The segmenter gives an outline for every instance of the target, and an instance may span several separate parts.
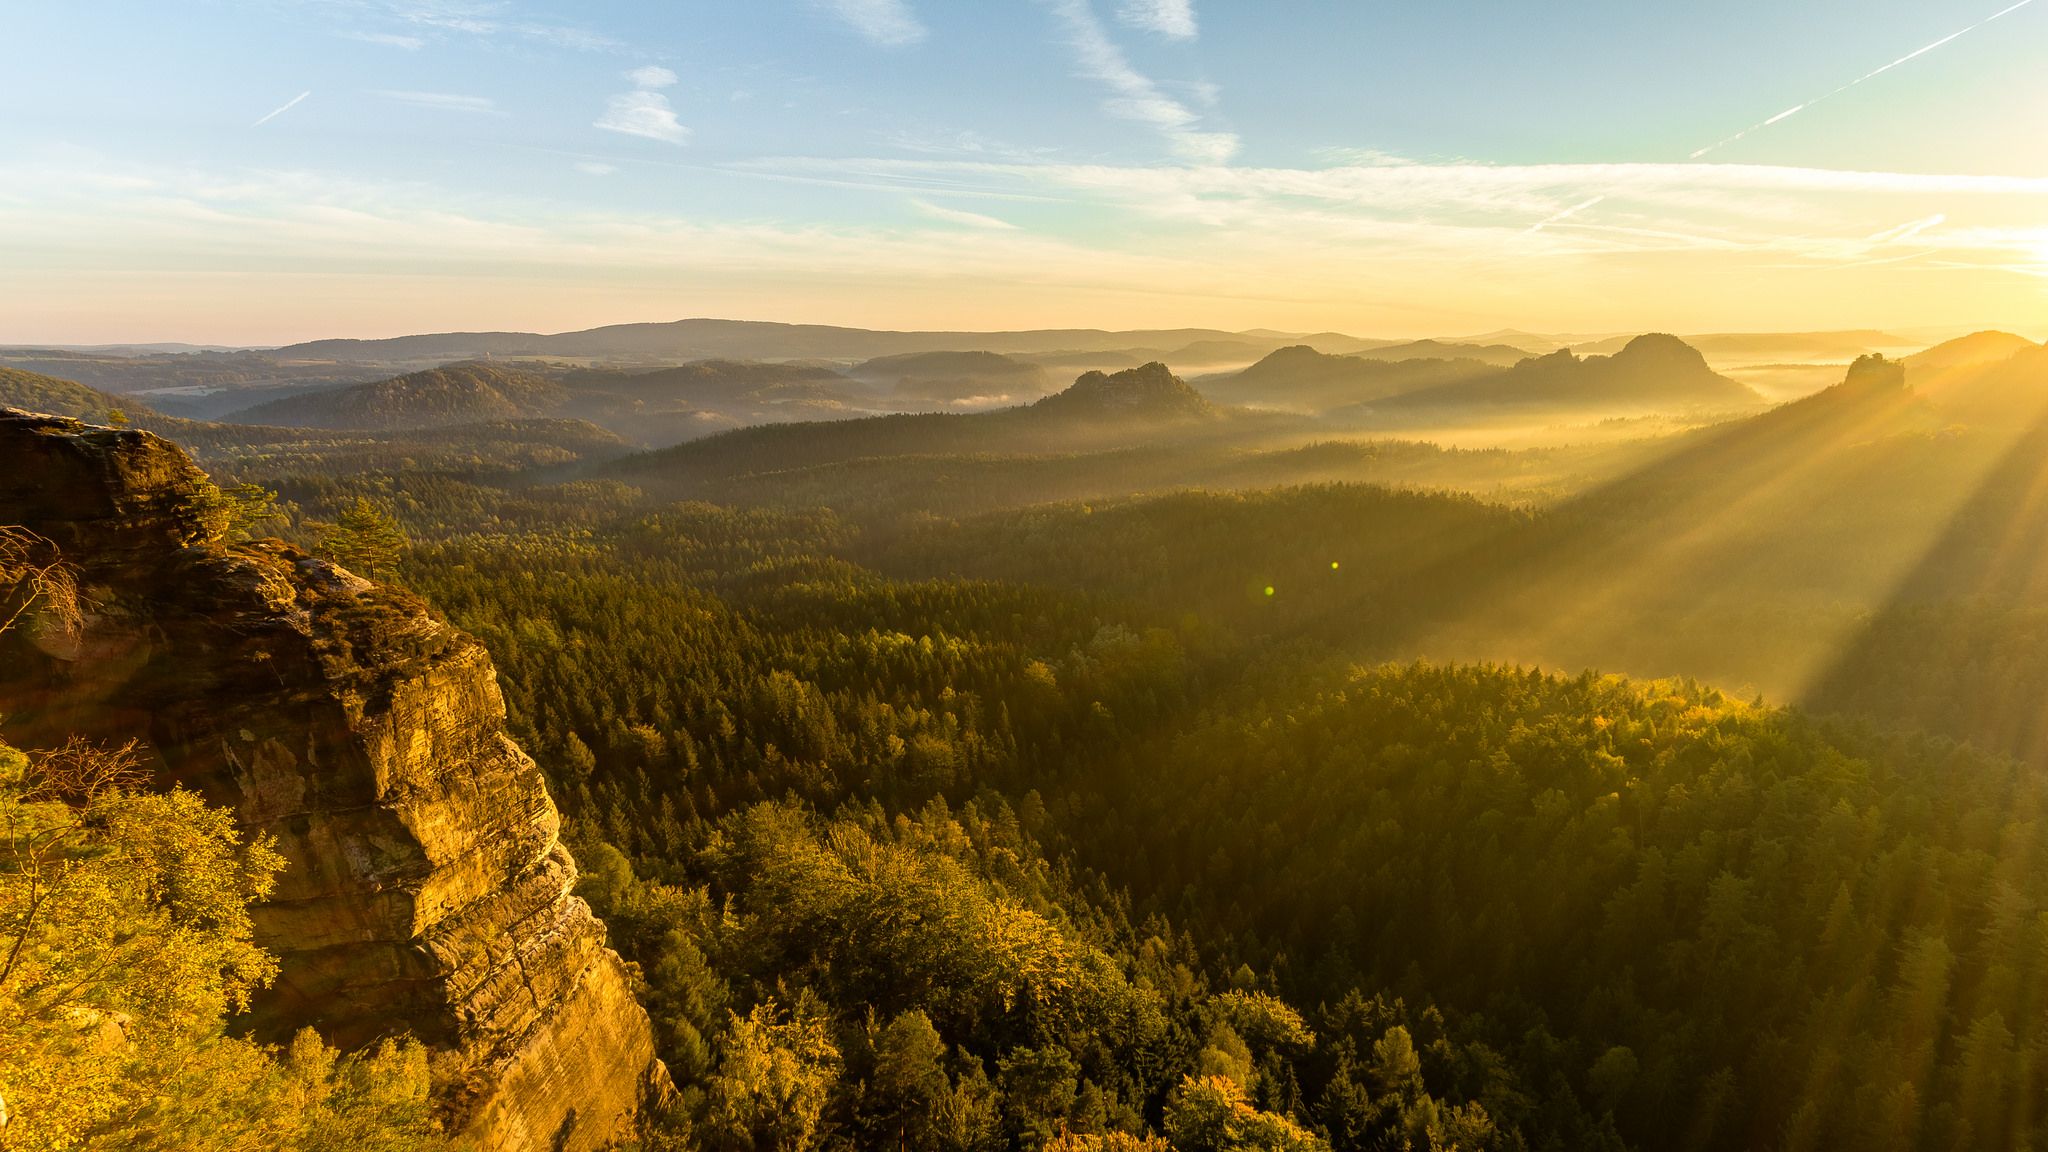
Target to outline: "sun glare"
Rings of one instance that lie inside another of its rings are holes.
[[[0,134],[0,1149],[366,1146],[433,1152],[592,1152],[628,1141],[685,1152],[1426,1150],[2048,1152],[2048,276],[2048,0],[1618,5],[1107,0],[545,4],[542,0],[122,0],[8,5]]]

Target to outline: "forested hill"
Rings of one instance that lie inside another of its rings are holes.
[[[746,428],[625,460],[611,466],[605,473],[670,494],[698,494],[706,486],[757,473],[784,473],[859,460],[1001,454],[1055,454],[1099,452],[1145,444],[1251,439],[1287,427],[1282,419],[1215,407],[1159,363],[1112,373],[1088,372],[1066,390],[1032,404],[988,412],[899,414],[841,421]]]
[[[1690,674],[1787,698],[1913,723],[2035,759],[2048,748],[2012,693],[2048,689],[2048,657],[2035,642],[2033,574],[2048,568],[2026,508],[2039,483],[2041,430],[2048,410],[2048,357],[2036,348],[1925,398],[1898,363],[1866,358],[1834,388],[1756,418],[1694,433],[1663,458],[1568,500],[1483,550],[1445,564],[1406,644],[1446,656],[1530,661],[1563,668],[1594,666],[1645,675]]]
[[[1842,648],[1862,617],[1878,606],[1981,474],[1991,434],[1939,436],[1943,417],[1903,385],[1894,364],[1874,376],[1865,369],[1826,392],[1760,416],[1692,433],[1666,456],[1569,499],[1476,555],[1445,564],[1406,644],[1443,656],[1524,661],[1565,668],[1600,667],[1643,675],[1697,675],[1719,684],[1754,686],[1779,699],[1797,698],[1820,666]]]
[[[530,469],[606,460],[627,454],[633,446],[618,436],[586,422],[557,419],[489,420],[441,427],[429,423],[381,432],[284,427],[194,420],[160,414],[130,397],[112,395],[71,381],[0,367],[0,406],[97,422],[118,418],[173,439],[215,468],[230,474],[252,469],[269,478],[411,467],[504,475]]]
[[[527,371],[479,363],[460,364],[398,376],[391,379],[271,401],[234,414],[231,419],[243,423],[337,429],[399,430],[536,416],[559,411],[567,397],[561,384]]]
[[[1913,739],[1882,741],[1693,687],[1471,668],[1343,669],[1283,643],[1244,663],[1169,554],[1141,578],[1143,615],[1079,588],[876,576],[836,560],[848,528],[830,515],[737,513],[697,505],[641,521],[628,535],[522,548],[515,563],[469,543],[432,551],[413,568],[422,586],[504,657],[510,703],[586,828],[623,852],[595,852],[587,891],[647,973],[673,1067],[714,1094],[735,1089],[734,1051],[831,1053],[801,1063],[816,1120],[857,1140],[955,1122],[1010,1142],[1133,1127],[1219,1147],[1413,1148],[1749,1148],[1792,1130],[1811,1148],[1871,1148],[1901,1130],[1964,1146],[2010,1146],[1999,1133],[2032,1131],[2035,1083],[1986,1068],[2039,1042],[2030,931],[2045,884],[1995,898],[1999,876],[2030,876],[2040,848],[1998,830],[2044,805],[2032,775],[2007,762]],[[1216,539],[1188,553],[1243,558],[1273,546],[1243,529],[1286,520],[1281,506],[1250,504],[1236,523],[1192,507],[1158,526],[1163,541],[1214,518]],[[1369,577],[1415,543],[1379,513],[1303,509],[1385,546],[1342,565]],[[1104,520],[1096,551],[1113,577],[1115,556],[1152,557],[1133,520]],[[977,926],[998,922],[1022,936],[995,949]]]
[[[147,406],[75,382],[8,367],[0,367],[0,406],[103,422],[114,412],[147,415],[151,414]]]
[[[873,410],[872,403],[853,382],[828,368],[809,365],[708,360],[649,371],[541,366],[545,371],[485,363],[455,364],[364,384],[284,398],[232,413],[229,420],[310,428],[405,431],[489,421],[543,418],[586,419],[645,446],[670,444],[738,426],[789,420],[841,417]]]

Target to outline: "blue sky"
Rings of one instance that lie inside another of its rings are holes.
[[[0,80],[0,317],[0,340],[261,342],[466,327],[544,329],[707,314],[899,327],[1217,325],[1421,334],[1516,326],[1576,331],[2035,324],[2048,295],[2048,2],[1617,3],[1257,3],[1214,0],[781,0],[543,5],[517,0],[220,0],[151,3],[13,0],[0,7],[12,50]],[[1821,97],[1800,111],[1695,158],[1695,152]]]

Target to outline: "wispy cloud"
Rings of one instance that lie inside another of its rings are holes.
[[[1085,165],[929,159],[766,159],[728,167],[788,178],[924,195],[1063,200],[1090,204],[1136,236],[1174,235],[1176,244],[1206,244],[1221,236],[1318,261],[1343,252],[1396,261],[1420,253],[1487,262],[1694,252],[1754,253],[1831,263],[1862,258],[1878,247],[1987,245],[1998,259],[2012,260],[2010,241],[1943,225],[1966,207],[1973,223],[2037,219],[2048,203],[2048,179],[1685,163],[1492,166],[1467,163],[1391,163],[1374,156],[1372,162],[1320,169]],[[1951,205],[1947,215],[1920,209],[1907,225],[1896,223],[1917,206]]]
[[[617,39],[583,27],[523,18],[508,0],[294,0],[341,24],[336,34],[357,40],[415,51],[431,40],[467,37],[484,40],[520,40],[582,52],[626,54],[631,47]]]
[[[679,78],[675,71],[653,64],[629,70],[625,75],[638,89],[657,89],[673,86],[678,82]]]
[[[601,177],[616,174],[617,168],[613,165],[601,161],[578,161],[575,165],[576,170],[588,175]]]
[[[371,90],[371,94],[389,100],[420,108],[470,114],[503,115],[491,98],[479,96],[427,91],[387,90]]]
[[[628,45],[612,37],[578,27],[527,23],[513,25],[513,31],[526,39],[583,52],[600,53],[622,53],[628,51]]]
[[[883,47],[900,47],[920,42],[927,38],[928,30],[904,0],[819,0],[824,8],[870,42]]]
[[[981,229],[1001,231],[1017,231],[1017,225],[998,218],[974,212],[937,205],[921,199],[911,199],[911,206],[922,215],[935,220]]]
[[[491,35],[502,27],[496,18],[503,10],[505,5],[498,3],[475,3],[464,0],[389,0],[384,6],[395,17],[416,26],[477,35]]]
[[[1088,0],[1052,0],[1051,7],[1065,30],[1076,73],[1109,89],[1113,96],[1104,104],[1110,114],[1157,129],[1180,158],[1203,164],[1224,164],[1238,151],[1239,141],[1235,134],[1201,129],[1202,116],[1166,94],[1155,81],[1138,71],[1110,38]]]
[[[1377,149],[1336,146],[1326,146],[1313,149],[1312,155],[1328,164],[1342,166],[1411,166],[1420,162],[1416,159]]]
[[[309,300],[349,305],[378,283],[376,312],[347,312],[356,324],[410,328],[521,324],[526,315],[571,328],[559,286],[570,276],[593,287],[574,319],[594,325],[684,285],[708,309],[738,314],[836,316],[836,322],[1054,326],[1115,314],[1119,324],[1205,324],[1427,332],[1518,324],[1574,330],[1669,326],[1677,315],[1703,330],[1767,324],[1819,327],[1896,323],[2020,324],[2048,295],[2048,180],[1716,165],[1408,165],[1318,169],[1022,164],[907,159],[763,161],[729,174],[891,188],[889,201],[923,217],[886,223],[573,209],[508,188],[459,196],[424,181],[366,182],[336,171],[199,171],[178,167],[46,165],[0,156],[0,234],[19,277],[0,279],[0,322],[42,339],[58,327],[105,329],[108,316],[147,316],[198,332],[230,315],[248,331],[299,331]],[[999,195],[1083,201],[1095,210],[1048,212],[1042,226],[1002,229],[942,215],[975,185]],[[1526,237],[1527,221],[1553,215],[1605,192],[1602,210]],[[1701,284],[1739,285],[1717,303],[1702,303]]]
[[[339,34],[349,39],[410,51],[417,51],[424,46],[425,41],[419,36],[369,31],[350,31]]]
[[[593,125],[600,129],[681,145],[688,142],[692,130],[679,123],[676,113],[660,89],[672,86],[679,80],[675,72],[662,67],[649,65],[634,69],[624,74],[636,86],[633,91],[610,96],[606,111]]]
[[[280,106],[265,114],[253,123],[251,127],[259,127],[284,114],[312,95],[312,91],[307,89]]]
[[[1118,17],[1125,23],[1172,39],[1191,40],[1198,36],[1198,27],[1192,0],[1123,0]]]

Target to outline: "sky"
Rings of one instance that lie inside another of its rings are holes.
[[[1733,0],[1679,6],[1618,0],[582,0],[0,0],[0,343],[260,343],[457,329],[560,330],[703,315],[902,329],[1197,326],[1394,336],[1472,334],[1508,327],[1560,333],[1999,328],[2048,333],[2048,0]]]

